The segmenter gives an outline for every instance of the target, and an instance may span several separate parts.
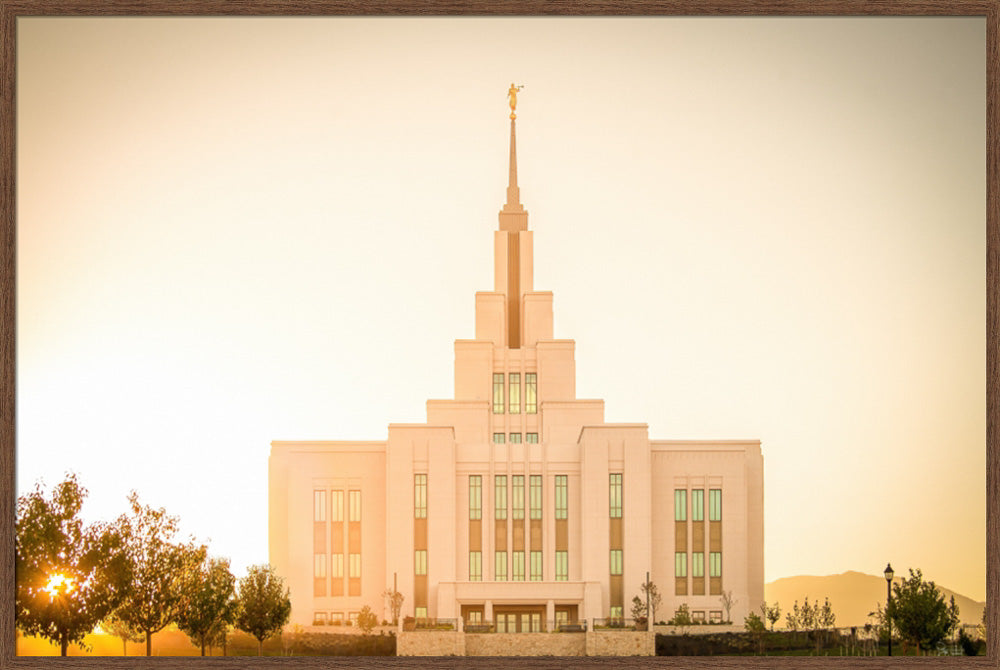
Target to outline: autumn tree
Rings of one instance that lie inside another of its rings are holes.
[[[190,568],[186,573],[182,581],[182,596],[179,607],[177,619],[178,627],[187,634],[195,645],[199,646],[204,657],[206,645],[210,643],[220,628],[232,623],[235,619],[236,610],[235,591],[235,578],[229,570],[229,559],[217,558],[206,558],[203,562]]]
[[[651,623],[656,623],[656,612],[662,601],[662,597],[655,583],[650,580],[640,585],[640,590],[643,595],[648,597]]]
[[[177,517],[168,515],[163,508],[157,509],[141,505],[137,494],[133,491],[129,497],[131,516],[123,516],[119,520],[127,535],[127,546],[133,574],[133,582],[118,614],[130,625],[143,632],[146,642],[146,655],[151,657],[153,635],[177,620],[182,600],[184,580],[188,572],[204,561],[207,548],[196,545],[192,541],[181,543],[174,540],[179,530]]]
[[[16,577],[15,614],[17,628],[25,634],[40,636],[59,645],[61,655],[65,656],[70,642],[84,647],[83,638],[119,604],[130,582],[129,566],[120,530],[113,525],[98,523],[85,526],[79,515],[88,491],[78,482],[75,474],[70,473],[63,482],[54,487],[49,498],[45,497],[40,484],[18,499],[15,524],[15,573]]]
[[[123,646],[123,656],[127,655],[127,643],[130,642],[138,643],[144,641],[144,632],[135,628],[119,617],[117,611],[113,612],[101,622],[101,628],[106,633],[122,640]]]
[[[397,624],[402,605],[404,601],[404,595],[398,591],[393,589],[386,589],[383,593],[383,597],[385,598],[393,617],[392,621],[393,625]]]
[[[239,580],[237,607],[236,627],[254,636],[258,641],[258,655],[262,655],[262,646],[265,639],[280,632],[289,619],[291,608],[289,591],[270,565],[258,565],[249,567],[247,575]]]
[[[935,649],[938,643],[947,638],[959,624],[959,612],[953,596],[948,604],[933,581],[923,581],[921,569],[909,569],[910,577],[892,584],[892,597],[886,608],[888,616],[905,643],[914,643],[923,653]]]

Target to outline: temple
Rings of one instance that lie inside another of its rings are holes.
[[[460,621],[459,630],[522,633],[631,617],[632,600],[649,574],[663,599],[655,619],[666,621],[685,603],[696,620],[740,622],[763,601],[763,465],[759,440],[650,440],[646,423],[605,423],[603,400],[576,397],[575,341],[553,337],[553,294],[533,286],[533,239],[517,180],[515,93],[511,102],[509,180],[494,239],[494,287],[475,294],[475,338],[455,340],[454,398],[426,401],[427,423],[389,424],[387,438],[374,441],[273,441],[269,462],[269,560],[291,589],[292,622],[311,627],[346,624],[367,604],[381,619],[393,619],[384,593],[395,588],[404,596],[401,617]],[[735,603],[729,613],[722,605],[724,592]],[[646,371],[628,371],[640,385]]]

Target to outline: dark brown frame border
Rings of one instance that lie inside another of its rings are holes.
[[[442,667],[523,667],[554,668],[614,666],[632,668],[671,667],[696,668],[907,668],[922,667],[1000,668],[1000,551],[1000,434],[1000,398],[998,394],[1000,338],[1000,194],[1000,133],[998,89],[1000,0],[816,0],[629,0],[617,3],[605,0],[512,0],[499,5],[486,0],[273,0],[250,3],[242,0],[0,0],[0,271],[0,668],[202,668]],[[328,657],[251,658],[245,657],[15,657],[14,604],[15,416],[15,123],[16,21],[19,16],[69,16],[326,15],[330,14],[473,15],[728,15],[739,16],[776,15],[816,16],[839,15],[982,16],[986,17],[987,227],[986,281],[987,285],[986,408],[987,564],[988,656],[984,658],[883,658],[723,657],[575,658],[570,659],[520,657],[486,658]]]

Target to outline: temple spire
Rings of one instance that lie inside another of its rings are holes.
[[[501,210],[501,229],[508,230],[524,230],[526,226],[526,212],[521,203],[517,175],[516,144],[516,114],[517,94],[523,87],[512,83],[507,93],[510,107],[510,140],[509,177],[506,195],[506,201]],[[504,215],[516,215],[515,217],[504,220]]]

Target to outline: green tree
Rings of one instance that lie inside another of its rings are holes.
[[[800,627],[799,614],[799,606],[797,600],[794,603],[793,610],[786,612],[786,627],[796,633]]]
[[[650,580],[650,581],[641,584],[640,589],[643,596],[648,596],[651,622],[656,622],[656,613],[662,601],[662,597],[655,583]]]
[[[177,620],[183,593],[183,583],[187,573],[205,559],[206,548],[190,542],[183,544],[173,541],[178,532],[178,518],[168,515],[163,508],[155,509],[140,504],[137,493],[133,491],[128,498],[132,515],[118,519],[125,531],[133,578],[129,592],[119,611],[122,619],[145,635],[147,657],[152,655],[151,636]]]
[[[144,636],[143,632],[133,627],[118,616],[118,611],[113,612],[101,622],[101,628],[108,634],[120,638],[123,643],[123,656],[127,656],[127,643],[130,642],[138,643],[144,641]]]
[[[645,626],[647,617],[646,616],[646,603],[638,596],[634,596],[632,602],[630,613],[638,626]]]
[[[362,631],[366,635],[370,633],[378,623],[378,618],[367,604],[360,611],[358,617],[358,626]]]
[[[200,564],[194,566],[187,571],[182,584],[182,595],[177,618],[178,627],[189,636],[194,644],[199,646],[204,657],[206,647],[219,627],[234,623],[236,611],[235,590],[235,578],[229,570],[229,559],[217,558],[207,558]]]
[[[265,639],[280,632],[289,619],[291,608],[289,591],[270,565],[257,565],[249,567],[247,575],[239,580],[239,588],[236,623],[236,627],[254,636],[258,641],[258,655],[262,655],[262,646]]]
[[[947,638],[954,631],[959,621],[959,611],[952,598],[949,606],[933,581],[924,581],[920,569],[909,569],[910,577],[893,583],[892,587],[893,595],[886,608],[889,618],[905,643],[915,644],[922,653],[935,649],[939,642]]]
[[[120,530],[112,525],[97,523],[86,527],[78,515],[88,492],[70,472],[64,481],[53,488],[50,499],[45,497],[40,484],[18,499],[15,526],[15,569],[16,579],[15,612],[17,628],[25,634],[40,636],[59,645],[61,655],[65,656],[70,642],[84,647],[83,638],[119,604],[130,582],[129,567]]]
[[[687,627],[693,624],[689,606],[685,603],[680,605],[676,611],[674,617],[667,623],[676,626],[680,629],[681,634],[685,633]]]
[[[770,622],[771,626],[771,630],[773,633],[774,626],[780,618],[781,610],[779,603],[775,602],[774,606],[770,606],[765,602],[763,602],[760,607],[762,620],[766,620]]]
[[[756,613],[752,612],[745,617],[744,624],[745,629],[753,638],[757,644],[758,652],[764,654],[764,636],[766,629],[764,622]]]

